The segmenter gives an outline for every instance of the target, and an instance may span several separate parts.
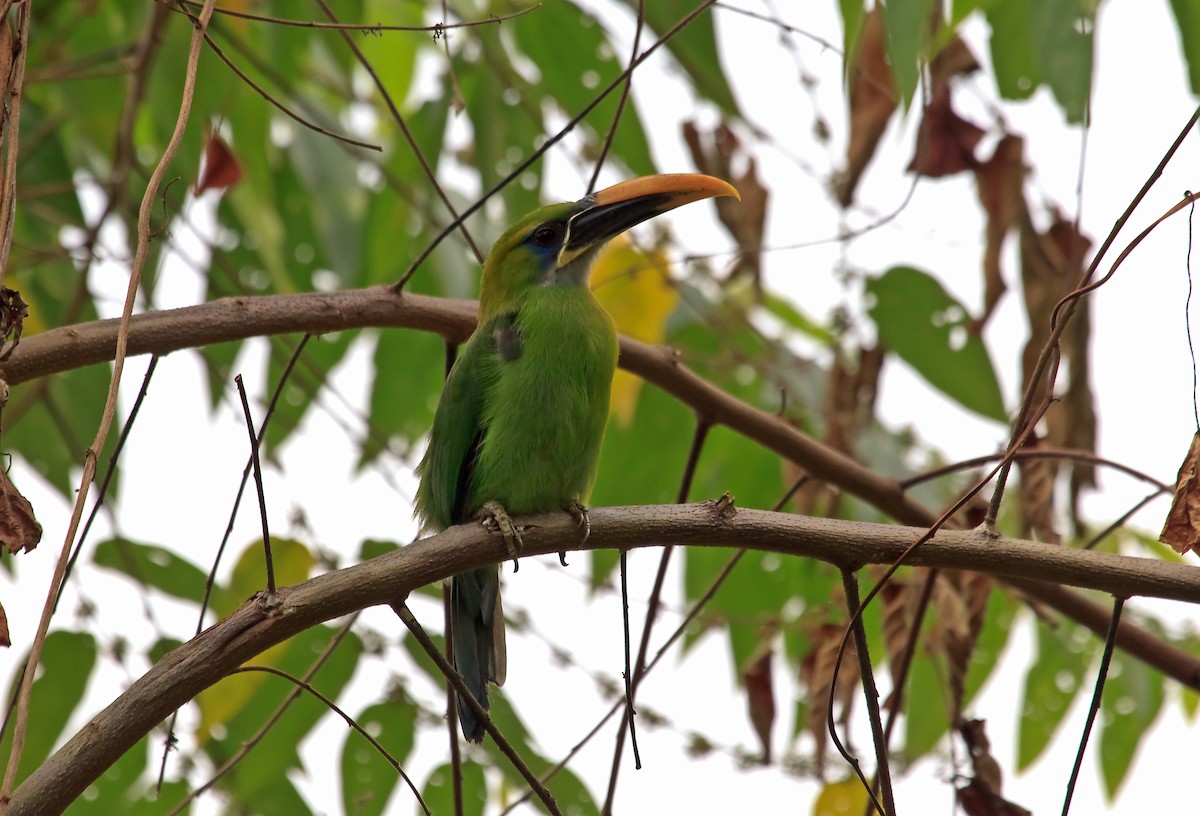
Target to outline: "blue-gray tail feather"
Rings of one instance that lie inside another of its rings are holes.
[[[451,587],[451,622],[454,664],[469,690],[486,712],[489,707],[487,682],[503,682],[504,670],[503,620],[499,604],[499,568],[489,567],[453,576]],[[459,694],[457,709],[464,737],[470,742],[481,742],[484,734],[483,723]]]

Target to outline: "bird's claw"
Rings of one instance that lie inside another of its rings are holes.
[[[585,545],[590,536],[591,531],[590,520],[587,507],[576,500],[572,500],[564,509],[576,519],[577,525],[581,530],[580,546]],[[565,552],[560,551],[559,555],[561,565],[565,567],[568,566],[565,556]]]
[[[482,506],[483,524],[490,529],[498,531],[503,535],[509,556],[513,559],[514,572],[519,571],[519,564],[518,557],[524,545],[520,531],[512,521],[506,510],[498,501],[488,501]]]

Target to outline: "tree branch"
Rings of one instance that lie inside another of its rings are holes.
[[[292,332],[322,333],[368,327],[407,328],[433,332],[454,343],[464,342],[476,324],[476,305],[471,302],[392,292],[388,286],[332,292],[224,298],[195,306],[135,315],[130,323],[128,354],[166,353],[228,341]],[[621,337],[620,365],[679,399],[710,424],[724,424],[803,468],[812,478],[826,481],[874,506],[904,524],[929,528],[937,515],[909,498],[897,480],[880,475],[841,453],[826,446],[779,418],[741,401],[699,377],[682,364],[676,351]],[[111,360],[115,353],[118,320],[113,319],[53,329],[25,339],[0,370],[0,378],[13,386],[55,373]],[[1192,687],[1200,687],[1192,659],[1151,632],[1123,622],[1120,645],[1130,653]],[[1014,578],[1009,583],[1102,636],[1107,631],[1111,610],[1062,586]],[[979,540],[978,549],[985,550],[988,542]]]
[[[111,764],[174,710],[257,654],[310,627],[370,606],[390,603],[412,591],[465,570],[502,562],[508,555],[502,538],[473,523],[459,526],[380,557],[279,590],[276,605],[269,608],[258,595],[239,610],[166,656],[65,744],[14,792],[11,813],[15,816],[59,813]],[[893,562],[923,529],[816,518],[754,510],[731,511],[727,504],[706,502],[695,504],[591,509],[592,535],[581,549],[573,520],[563,513],[526,518],[524,556],[551,554],[564,550],[631,548],[666,544],[757,549],[819,559],[847,569]],[[910,557],[913,566],[976,570],[1029,587],[1061,588],[1042,581],[1060,581],[1121,596],[1146,596],[1200,603],[1200,568],[989,536],[979,532],[943,530]],[[1200,661],[1178,652],[1172,664],[1155,666],[1193,688],[1200,688]],[[1143,632],[1122,621],[1117,643],[1145,636]]]

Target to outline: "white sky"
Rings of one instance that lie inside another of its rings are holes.
[[[1191,368],[1183,328],[1185,221],[1178,217],[1153,235],[1094,297],[1093,365],[1103,454],[1171,482],[1192,434]],[[245,428],[227,404],[210,417],[203,371],[194,354],[179,353],[162,360],[125,461],[118,520],[126,537],[174,546],[206,565],[219,539],[245,458]],[[1083,196],[1084,231],[1099,242],[1194,109],[1167,3],[1109,0],[1098,21],[1097,72]],[[819,171],[814,179],[769,145],[754,149],[774,198],[767,245],[781,246],[835,235],[839,224],[821,185],[840,160],[845,137],[840,56],[797,38],[804,65],[821,79],[814,93],[835,134],[828,150],[812,143],[810,97],[795,85],[796,64],[764,24],[718,10],[724,60],[748,116]],[[375,471],[354,474],[355,453],[326,411],[314,411],[266,477],[274,533],[287,534],[290,511],[303,507],[317,543],[349,561],[363,537],[409,540],[415,531],[409,506]],[[636,813],[668,800],[676,812],[807,812],[818,785],[771,769],[736,772],[727,753],[696,761],[683,755],[680,731],[641,728],[644,770],[625,769],[617,798],[623,812]],[[983,225],[966,178],[922,183],[901,218],[849,247],[849,262],[868,273],[906,262],[925,266],[972,309],[981,302],[979,266]],[[621,657],[618,606],[609,595],[581,604],[583,569],[527,560],[519,576],[505,575],[508,610],[526,608],[547,640],[567,646],[580,665],[618,677]],[[695,728],[721,746],[757,749],[721,636],[710,636],[683,660],[670,659],[643,684],[640,699],[684,731]],[[558,756],[579,738],[607,706],[582,671],[551,669],[546,643],[527,636],[510,638],[508,693],[549,756]],[[902,365],[891,361],[884,374],[880,412],[889,426],[914,425],[925,440],[955,459],[992,451],[1008,437],[1005,427],[966,416]],[[20,559],[19,585],[0,575],[0,589],[18,647],[0,656],[0,677],[9,677],[29,642],[70,509],[18,462],[13,474],[37,509],[46,533],[39,551]],[[1081,140],[1042,91],[1030,104],[1004,108],[1012,130],[1028,136],[1029,192],[1073,213]],[[1171,695],[1113,812],[1176,803],[1178,752],[1196,739]],[[688,94],[660,55],[639,76],[638,101],[663,170],[690,170],[677,125],[694,114]],[[833,277],[840,249],[834,245],[770,254],[766,281],[819,317],[851,297]],[[994,754],[1007,770],[1015,767],[1015,720],[1033,632],[1027,621],[1015,631],[1009,656],[973,709],[988,720]],[[1082,721],[1083,705],[1076,705],[1051,750],[1024,776],[1007,775],[1006,796],[1036,812],[1058,811]],[[913,124],[890,130],[858,193],[877,212],[889,212],[904,198]],[[986,335],[1010,406],[1014,400],[1019,354],[1026,332],[1016,292],[1011,290]],[[328,746],[341,747],[346,729],[328,720],[304,746],[311,774],[301,785],[324,812],[341,811]],[[905,774],[896,794],[902,812],[951,812],[948,763],[930,759]],[[111,606],[132,595],[128,583],[95,571],[82,587],[103,613],[91,624],[104,643],[119,633],[102,628],[121,620],[120,634],[139,643],[154,633],[137,613],[113,616]],[[1130,236],[1200,182],[1192,175],[1198,151],[1193,137],[1131,222]],[[1113,519],[1146,493],[1143,485],[1105,472],[1085,509],[1096,520]],[[669,217],[682,242],[694,251],[724,249],[710,209],[694,206]],[[358,341],[333,381],[354,406],[366,404],[371,345]],[[833,2],[788,9],[789,21],[834,43],[842,42]],[[601,800],[612,743],[611,727],[573,766]],[[372,703],[386,673],[407,671],[401,662],[386,668],[375,659],[341,698],[352,712]],[[203,298],[203,283],[187,268],[165,273],[160,307],[193,303]],[[1075,799],[1076,814],[1104,810],[1094,743]],[[426,734],[406,769],[418,781],[445,758],[444,734]],[[634,620],[639,620],[658,556],[648,552],[633,555]],[[129,676],[109,663],[93,684],[83,707],[95,712]],[[777,754],[790,727],[791,672],[781,664],[775,679],[781,714],[774,729]],[[986,71],[958,92],[959,107],[983,121],[981,101],[995,97]],[[261,393],[265,344],[251,342],[236,369]],[[550,194],[574,199],[582,183],[563,163],[551,161]],[[110,265],[97,271],[95,289],[112,297],[111,314],[124,290],[124,269]],[[245,505],[232,541],[236,552],[260,533],[252,502]],[[195,622],[163,601],[160,621],[174,635],[186,635]],[[122,403],[127,411],[147,360],[128,364]],[[1168,505],[1160,500],[1138,515],[1137,524],[1156,532]],[[402,626],[388,613],[372,610],[364,620],[380,632],[398,633]],[[986,26],[971,24],[967,34],[978,58],[987,61]],[[618,53],[625,59],[632,20],[624,11],[617,13]],[[410,799],[397,793],[391,812],[413,813]],[[73,594],[58,625],[76,626]],[[1003,263],[1015,288],[1016,260],[1011,246]],[[435,628],[441,614],[418,606],[415,611]],[[1163,606],[1167,617],[1195,616],[1190,608]],[[681,608],[676,574],[667,608]],[[403,491],[412,494],[411,475],[395,473]],[[855,735],[860,750],[870,753],[865,729]],[[678,617],[671,613],[658,626],[665,635]],[[438,693],[431,685],[421,693],[433,705]],[[346,419],[346,410],[327,398],[334,414]]]

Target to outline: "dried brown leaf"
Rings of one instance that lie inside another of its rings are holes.
[[[986,323],[1006,290],[1006,286],[1000,265],[1000,258],[1003,242],[1024,209],[1023,184],[1026,172],[1023,155],[1024,138],[1009,133],[998,142],[990,158],[975,168],[975,174],[978,197],[987,215],[985,254],[983,261],[984,283],[984,309],[979,321],[980,328]]]
[[[974,772],[975,780],[983,784],[990,791],[996,794],[1001,794],[1003,776],[1001,767],[990,751],[990,741],[986,734],[986,721],[981,719],[969,719],[960,724],[958,731],[968,750]]]
[[[740,194],[740,201],[729,197],[714,199],[719,219],[739,246],[739,253],[729,274],[729,279],[746,278],[754,282],[756,291],[761,289],[761,257],[769,192],[758,175],[756,161],[727,124],[722,123],[706,134],[702,134],[693,122],[687,120],[683,125],[683,134],[697,169],[704,173],[730,181]],[[741,172],[734,172],[737,167],[743,168]]]
[[[979,164],[973,152],[985,133],[982,128],[963,118],[952,108],[951,89],[947,84],[934,88],[929,101],[924,110],[919,128],[913,157],[906,170],[926,177],[939,178],[975,168]]]
[[[969,816],[1032,816],[1032,812],[988,790],[985,785],[976,780],[971,780],[967,785],[956,790],[956,798],[959,806]]]
[[[0,605],[0,647],[10,647],[11,643],[10,632],[5,612],[2,605]]]
[[[926,647],[934,654],[939,654],[944,657],[948,670],[952,709],[956,720],[961,710],[964,694],[966,674],[969,668],[973,642],[970,626],[970,615],[965,601],[958,588],[942,574],[934,583],[932,598],[934,609],[934,624]]]
[[[1020,531],[1023,538],[1033,538],[1049,544],[1060,545],[1063,539],[1054,525],[1054,481],[1058,469],[1049,459],[1024,459],[1017,462],[1021,477],[1018,494]],[[1040,442],[1032,435],[1024,447],[1027,450],[1038,448]]]
[[[1200,434],[1195,434],[1179,471],[1173,501],[1158,540],[1169,545],[1181,554],[1195,549],[1200,538],[1200,479],[1197,479],[1197,469],[1200,462]]]
[[[42,536],[42,528],[36,519],[30,502],[16,489],[5,470],[0,467],[0,546],[4,546],[11,555],[20,552],[29,552],[37,546]]]
[[[801,662],[800,677],[808,692],[807,727],[815,742],[814,764],[818,777],[823,777],[828,738],[827,719],[831,696],[834,671],[845,625],[827,622],[819,625],[810,633],[809,642],[816,646]],[[859,676],[855,649],[851,641],[847,647],[842,665],[838,674],[838,700],[845,700],[848,687],[852,693]]]
[[[763,649],[760,654],[749,662],[742,675],[742,680],[746,689],[749,718],[762,747],[762,764],[767,765],[771,764],[771,731],[776,715],[776,704],[772,678],[773,650],[768,647]]]
[[[973,53],[963,40],[956,33],[930,61],[930,71],[931,85],[936,88],[948,83],[953,76],[969,74],[980,69],[980,65]]]
[[[241,164],[230,148],[219,135],[212,134],[206,146],[203,171],[195,187],[195,194],[199,195],[209,189],[227,189],[240,181],[244,174]]]
[[[857,185],[866,166],[873,156],[880,139],[898,105],[898,100],[892,72],[886,56],[885,36],[878,6],[866,15],[858,50],[849,69],[850,132],[846,155],[847,165],[835,182],[835,195],[844,208],[852,203]]]

